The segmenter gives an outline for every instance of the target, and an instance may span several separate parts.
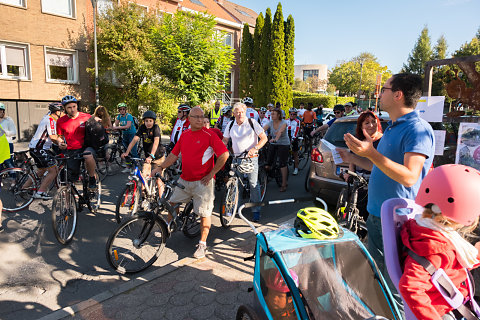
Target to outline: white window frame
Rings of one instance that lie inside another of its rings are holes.
[[[139,4],[133,1],[129,1],[129,4],[132,4],[142,8],[146,8],[146,12],[148,13],[149,11],[149,7],[146,5]]]
[[[225,31],[223,32],[225,32],[224,43],[224,44],[229,46],[233,48],[234,48],[234,34],[233,32]],[[229,34],[230,36],[230,44],[227,44],[226,41]]]
[[[27,7],[27,0],[18,0],[20,1],[24,4],[20,5],[19,5],[7,3],[1,0],[0,0],[0,4],[1,4],[14,7],[19,8],[26,9]]]
[[[45,72],[45,79],[47,83],[54,83],[75,84],[79,84],[79,67],[78,52],[77,50],[58,48],[44,46]],[[69,80],[51,79],[50,76],[50,71],[47,57],[47,53],[51,53],[66,54],[72,55],[73,75],[73,80]]]
[[[0,74],[0,79],[11,80],[22,80],[27,81],[31,80],[31,72],[30,45],[27,43],[19,43],[7,41],[0,40],[0,62],[2,65],[2,71]],[[11,47],[19,48],[24,50],[25,76],[11,76],[7,75],[6,53],[5,48],[6,46]]]
[[[77,13],[76,4],[76,0],[67,0],[72,2],[72,8],[73,14],[71,15],[65,15],[54,12],[46,11],[44,8],[43,0],[41,0],[41,12],[47,14],[63,17],[74,19],[76,19]]]

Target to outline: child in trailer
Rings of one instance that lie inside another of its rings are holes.
[[[454,310],[445,297],[436,287],[437,283],[431,274],[436,270],[443,269],[453,285],[462,295],[460,303],[463,299],[464,306],[471,309],[469,287],[467,279],[469,270],[475,268],[480,264],[479,257],[480,241],[473,245],[464,239],[475,229],[478,223],[480,214],[480,172],[470,167],[452,164],[438,167],[428,174],[422,182],[415,201],[419,205],[425,208],[423,213],[410,220],[406,221],[402,227],[400,234],[403,244],[406,248],[405,252],[404,271],[399,283],[399,290],[403,298],[417,319],[456,319],[459,315],[459,309]]]
[[[265,283],[267,288],[267,292],[265,298],[266,303],[272,315],[273,319],[297,319],[292,297],[289,289],[282,277],[280,273],[277,269],[270,269],[266,275]],[[294,281],[298,286],[298,276],[293,270],[289,270]]]

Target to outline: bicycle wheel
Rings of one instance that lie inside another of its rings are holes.
[[[134,215],[138,210],[140,199],[140,191],[137,186],[136,181],[130,181],[125,187],[122,191],[117,199],[115,214],[117,223],[120,223],[126,219]]]
[[[183,226],[182,230],[185,236],[189,238],[194,238],[200,235],[201,231],[201,227],[200,216],[199,216],[194,212],[193,211],[193,202],[191,201],[187,203],[183,211]]]
[[[58,242],[65,245],[69,243],[72,239],[76,230],[77,220],[77,207],[75,198],[71,186],[64,186],[59,188],[53,200],[52,211],[52,224],[55,236]]]
[[[220,219],[221,223],[224,228],[229,228],[236,214],[239,198],[239,187],[237,178],[233,178],[228,181],[226,185],[226,190],[224,196],[222,200],[222,206],[220,212]]]
[[[267,174],[264,168],[259,168],[258,177],[258,182],[260,189],[260,201],[263,201],[266,193],[268,180]]]
[[[353,232],[358,236],[360,240],[364,241],[366,238],[368,233],[366,223],[358,214],[358,209],[354,209],[355,212],[346,220],[340,222],[339,225]]]
[[[100,161],[96,160],[96,164],[99,180],[102,181],[107,177],[108,173],[108,163],[107,159],[105,159]]]
[[[302,150],[301,154],[300,152],[298,153],[299,165],[299,170],[301,170],[305,168],[309,161],[310,155],[305,152]]]
[[[7,212],[15,212],[23,209],[29,206],[33,200],[33,195],[37,189],[37,184],[34,176],[23,169],[19,168],[8,168],[0,171],[0,181],[1,187],[0,198],[3,204],[3,210]]]
[[[101,179],[97,179],[96,188],[92,190],[93,189],[88,189],[87,191],[88,195],[85,194],[85,191],[84,193],[84,197],[86,196],[88,200],[88,206],[92,213],[97,213],[100,207],[101,203],[102,184],[100,180]],[[96,172],[97,178],[99,175],[98,169],[97,168]]]
[[[247,305],[241,305],[238,309],[236,315],[236,320],[258,320],[260,319],[256,312],[249,306]]]
[[[121,158],[121,154],[125,152],[125,150],[123,147],[123,145],[117,145],[117,147],[112,149],[111,160],[113,165],[113,161],[117,166],[117,171],[121,169],[126,167],[125,159],[123,159]]]
[[[280,168],[279,169],[277,165],[275,165],[274,172],[274,177],[276,182],[278,186],[278,187],[282,187],[282,176]]]
[[[109,263],[116,271],[122,274],[139,272],[145,269],[155,262],[165,247],[166,240],[168,235],[164,224],[157,220],[153,213],[142,213],[141,215],[133,217],[123,222],[110,236],[107,242],[106,249],[106,256]]]

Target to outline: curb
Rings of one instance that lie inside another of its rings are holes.
[[[136,278],[130,280],[111,289],[107,290],[79,303],[59,309],[43,317],[39,318],[39,320],[59,320],[69,316],[74,316],[75,314],[99,304],[115,296],[126,292],[155,279],[180,269],[183,267],[196,263],[198,259],[187,257],[172,263],[164,266],[158,269]],[[256,236],[251,232],[247,232],[230,239],[222,241],[210,247],[213,248],[220,245],[224,245],[233,242],[244,241],[251,237]],[[258,232],[273,227],[277,227],[293,219],[280,218],[265,225],[256,226]]]

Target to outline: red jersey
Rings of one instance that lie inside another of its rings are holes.
[[[68,150],[75,150],[83,148],[85,133],[85,122],[92,116],[78,111],[78,115],[74,120],[66,115],[57,120],[57,134],[65,137],[66,142]]]
[[[203,128],[197,131],[187,130],[183,133],[171,152],[178,157],[181,152],[182,156],[182,171],[181,178],[186,181],[196,181],[200,180],[208,174],[214,168],[214,153],[217,157],[228,151],[223,142],[219,139],[217,135],[205,128]]]
[[[222,131],[216,128],[210,128],[209,130],[215,133],[220,139],[221,140],[223,139],[223,135]]]

